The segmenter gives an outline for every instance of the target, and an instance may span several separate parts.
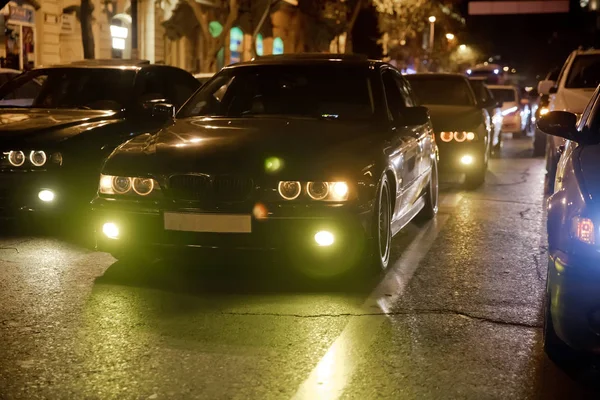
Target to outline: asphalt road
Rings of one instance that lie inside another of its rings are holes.
[[[83,247],[86,237],[78,231],[69,238],[4,236],[0,242],[0,398],[5,399],[338,399],[474,399],[595,398],[578,380],[594,371],[563,371],[546,358],[542,350],[542,307],[546,270],[543,203],[544,160],[529,158],[531,140],[507,140],[501,158],[492,160],[485,185],[477,191],[463,191],[458,183],[444,183],[438,220],[422,226],[410,225],[394,240],[394,262],[388,273],[377,280],[315,286],[290,278],[285,265],[259,256],[236,255],[217,261],[214,257],[200,256],[188,265],[157,263],[150,265],[128,265]]]

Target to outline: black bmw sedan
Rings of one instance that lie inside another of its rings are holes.
[[[339,260],[339,266],[356,265],[366,254],[377,271],[388,266],[392,236],[415,217],[433,218],[437,211],[437,149],[426,108],[416,107],[402,74],[390,65],[357,56],[323,55],[298,55],[294,56],[271,56],[225,68],[191,98],[177,114],[171,125],[154,134],[141,135],[120,146],[107,160],[101,175],[98,196],[92,203],[95,214],[98,248],[120,258],[151,254],[160,257],[192,247],[282,249],[294,259],[313,260],[302,264],[316,275],[339,273],[330,263],[327,268],[317,267],[322,258]],[[165,104],[163,109],[170,115],[170,106]]]
[[[583,354],[600,354],[600,244],[600,89],[597,89],[579,122],[575,114],[563,111],[550,112],[538,121],[538,127],[541,131],[567,140],[559,162],[555,181],[554,192],[547,200],[548,269],[544,332],[546,352],[557,361],[564,361]]]
[[[168,66],[124,61],[113,62],[96,60],[69,65],[35,69],[22,74],[0,88],[0,217],[7,218],[24,216],[35,210],[34,217],[52,215],[64,211],[73,212],[74,208],[87,208],[97,189],[96,179],[104,159],[119,145],[137,134],[157,131],[165,122],[153,115],[153,105],[158,101],[169,101],[180,107],[200,85],[188,72]]]
[[[440,170],[444,172],[460,172],[466,175],[465,183],[470,187],[478,187],[484,182],[491,148],[491,121],[485,105],[479,103],[467,78],[459,74],[417,74],[406,76],[420,103],[428,108],[439,145],[440,157]]]

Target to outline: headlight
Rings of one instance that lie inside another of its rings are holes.
[[[278,185],[278,191],[282,198],[286,200],[293,200],[299,197],[302,188],[300,182],[296,181],[280,181]]]
[[[8,154],[8,159],[11,165],[15,166],[16,167],[22,166],[24,163],[26,158],[24,153],[22,152],[24,151],[10,151]]]
[[[454,140],[457,142],[461,143],[465,141],[472,141],[477,139],[477,133],[470,131],[442,131],[440,134],[440,139],[445,142],[450,142]]]
[[[549,113],[549,109],[546,107],[542,107],[540,110],[540,116],[543,116]]]
[[[278,191],[281,197],[287,200],[294,200],[300,197],[302,193],[302,188],[305,188],[305,194],[310,199],[317,201],[344,201],[348,200],[350,192],[348,184],[345,182],[336,182],[314,181],[309,182],[289,181],[280,181],[278,187]]]
[[[116,195],[133,195],[146,196],[161,189],[158,184],[153,178],[137,177],[111,176],[112,175],[101,175],[100,179],[99,190],[99,194]]]
[[[31,151],[30,154],[29,159],[32,164],[37,167],[41,167],[42,166],[46,163],[47,159],[46,153],[43,151]]]

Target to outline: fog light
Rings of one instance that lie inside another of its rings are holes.
[[[471,165],[473,162],[473,157],[470,155],[464,155],[460,160],[463,165]]]
[[[42,190],[38,193],[38,197],[41,201],[46,202],[51,202],[54,200],[55,196],[54,192],[50,190],[44,189],[46,190]]]
[[[334,242],[334,236],[331,232],[327,231],[320,231],[315,234],[314,238],[316,242],[319,246],[331,246]]]
[[[105,235],[109,238],[112,239],[116,239],[119,235],[119,229],[117,225],[113,223],[109,222],[104,224],[102,230]]]

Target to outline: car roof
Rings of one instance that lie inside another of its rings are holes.
[[[194,77],[194,78],[198,79],[205,78],[209,78],[215,75],[215,73],[211,73],[213,72],[209,73],[198,73],[193,75]]]
[[[488,85],[488,88],[491,89],[504,89],[517,90],[517,88],[515,86],[511,85]]]
[[[270,55],[255,58],[250,61],[239,63],[226,67],[227,69],[247,66],[268,65],[312,64],[321,64],[333,62],[341,62],[345,64],[356,64],[371,65],[377,63],[381,64],[384,62],[377,60],[372,60],[363,55],[351,54],[352,55],[344,54],[316,53],[300,53],[296,54]]]
[[[20,74],[22,71],[9,68],[0,68],[0,73],[13,73]]]
[[[418,73],[416,74],[412,74],[404,76],[407,78],[426,79],[430,77],[433,78],[447,78],[460,79],[467,80],[467,77],[465,75],[457,73]]]
[[[147,60],[110,59],[96,59],[92,60],[83,60],[65,64],[61,64],[46,66],[41,66],[35,69],[58,68],[99,68],[116,69],[114,68],[123,69],[139,69],[150,66],[154,67],[158,66],[163,67],[170,67],[162,64],[152,64]]]

